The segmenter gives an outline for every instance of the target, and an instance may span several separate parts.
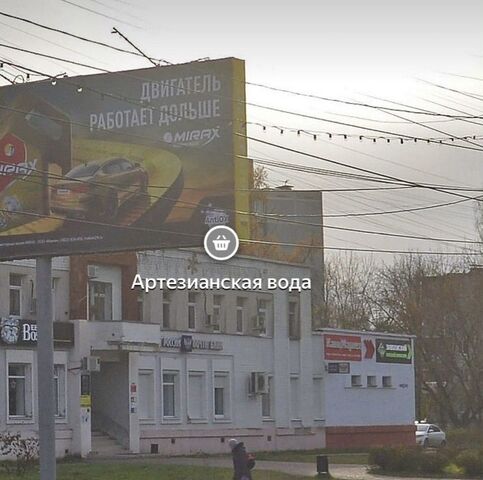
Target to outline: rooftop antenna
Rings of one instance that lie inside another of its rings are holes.
[[[117,34],[121,37],[128,43],[139,53],[154,65],[159,67],[159,63],[155,62],[153,59],[146,54],[132,42],[121,32],[115,27],[114,26],[111,32],[113,34]]]

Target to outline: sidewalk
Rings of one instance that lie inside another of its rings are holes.
[[[208,457],[204,458],[188,457],[161,457],[153,455],[120,455],[113,457],[98,457],[88,461],[96,463],[114,461],[118,462],[123,461],[134,463],[153,463],[177,465],[193,465],[211,467],[232,468],[232,462],[230,458]],[[330,474],[337,479],[344,480],[419,480],[421,477],[404,477],[382,476],[374,475],[367,473],[366,465],[342,464],[335,464],[330,466]],[[289,474],[311,477],[315,477],[316,473],[315,458],[314,463],[266,461],[257,460],[256,464],[255,471],[276,471]],[[434,478],[425,477],[421,480],[453,480],[440,477]]]

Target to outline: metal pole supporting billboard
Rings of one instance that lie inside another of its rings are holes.
[[[36,282],[38,315],[37,326],[37,351],[38,407],[40,454],[40,480],[56,480],[55,428],[55,405],[54,382],[53,314],[52,303],[52,262],[51,257],[41,257],[36,260]]]

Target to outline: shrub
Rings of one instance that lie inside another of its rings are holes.
[[[416,447],[392,447],[390,448],[379,448],[370,452],[369,460],[369,464],[377,466],[387,472],[415,472],[419,470],[422,457],[422,453],[420,449]]]
[[[39,446],[38,439],[34,438],[22,438],[18,432],[14,434],[7,432],[0,434],[0,454],[9,457],[14,457],[16,461],[12,462],[7,461],[2,464],[7,473],[11,473],[15,472],[18,475],[23,475],[29,467],[30,467],[34,464],[38,457],[39,451]]]
[[[448,459],[447,456],[440,452],[431,452],[424,455],[424,458],[420,465],[422,473],[435,474],[442,473],[445,467],[448,463]]]
[[[464,469],[465,473],[472,476],[483,474],[483,452],[475,450],[465,450],[458,454],[455,459],[455,463],[460,467]]]
[[[464,475],[465,471],[462,467],[459,466],[454,463],[451,463],[447,465],[447,466],[443,468],[443,472],[445,475],[454,476],[459,476]]]

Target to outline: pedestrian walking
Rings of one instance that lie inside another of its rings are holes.
[[[233,438],[229,440],[228,444],[231,449],[233,462],[234,472],[233,480],[252,480],[251,471],[255,464],[255,461],[253,456],[247,453],[244,443],[237,440],[238,439]]]

